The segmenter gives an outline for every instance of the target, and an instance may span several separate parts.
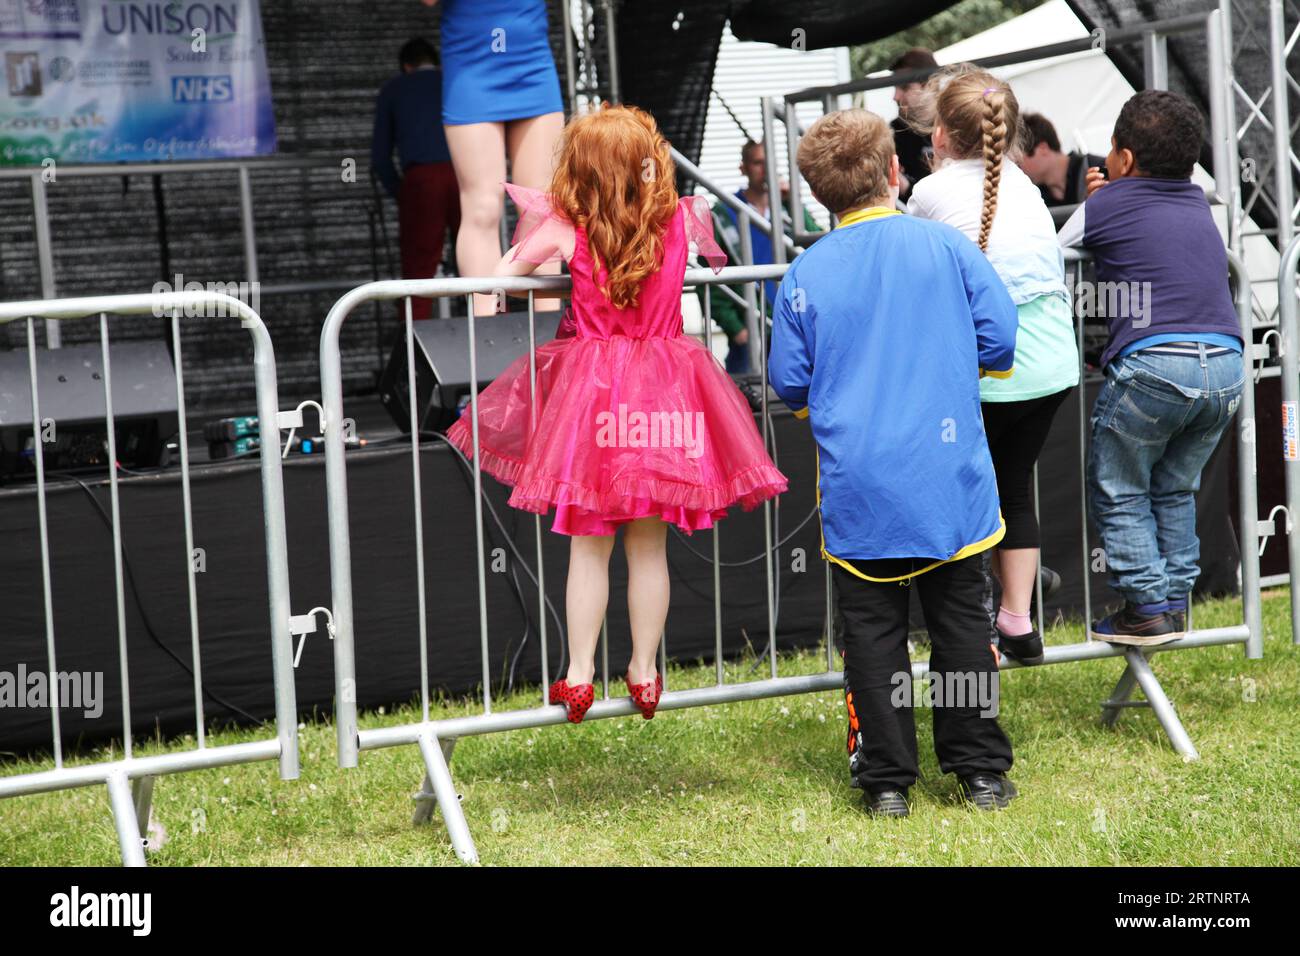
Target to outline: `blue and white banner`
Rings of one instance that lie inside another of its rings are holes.
[[[3,52],[4,77],[0,87],[0,165],[39,165],[46,162],[138,162],[252,156],[276,151],[274,119],[258,0],[213,0],[209,2],[109,0],[0,0],[0,48]]]

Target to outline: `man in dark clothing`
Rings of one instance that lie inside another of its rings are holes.
[[[454,238],[460,222],[459,191],[443,129],[441,114],[441,75],[433,47],[424,39],[413,39],[404,44],[398,56],[402,73],[385,83],[377,98],[370,165],[387,193],[399,202],[399,240],[403,278],[430,278],[435,275],[442,258],[448,229]],[[412,301],[413,319],[430,318],[432,300],[415,297]],[[393,148],[397,149],[401,172],[393,165]],[[398,300],[399,315],[405,316],[405,304]]]
[[[895,148],[901,171],[899,197],[901,201],[906,201],[914,184],[930,172],[930,158],[933,151],[929,137],[920,135],[909,125],[908,120],[924,88],[924,82],[913,82],[894,87],[894,99],[900,114],[890,124],[894,134]],[[906,71],[939,66],[931,51],[921,48],[912,48],[896,58],[889,67],[892,72]]]
[[[1045,202],[1049,206],[1073,205],[1084,201],[1087,196],[1086,179],[1089,168],[1105,169],[1105,157],[1077,152],[1066,154],[1061,151],[1059,138],[1053,124],[1040,114],[1030,113],[1023,116],[1022,158],[1019,164],[1025,173],[1039,188]]]

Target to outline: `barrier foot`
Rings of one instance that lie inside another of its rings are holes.
[[[426,766],[427,781],[431,785],[455,852],[461,861],[470,864],[478,864],[476,849],[467,825],[442,747],[434,745],[440,742],[433,733],[423,733],[419,738],[419,745]]]
[[[167,840],[167,834],[161,822],[153,820],[151,816],[153,792],[156,779],[156,775],[146,775],[132,781],[132,792],[136,816],[140,829],[140,836],[146,852],[159,850]]]
[[[153,777],[139,777],[131,781],[131,803],[135,803],[135,826],[139,828],[141,834],[147,834],[149,827],[149,817],[153,811]]]
[[[420,791],[412,798],[417,804],[411,821],[415,826],[431,822],[437,796],[433,789],[431,777],[426,772]],[[449,764],[451,760],[457,738],[447,738],[440,741],[444,761]]]
[[[1124,707],[1141,704],[1146,702],[1133,702],[1129,700],[1136,685],[1136,676],[1131,666],[1127,666],[1108,699],[1102,703],[1102,722],[1104,726],[1111,727],[1115,726]]]
[[[1183,755],[1185,760],[1199,760],[1199,754],[1178,717],[1172,704],[1152,670],[1148,659],[1140,650],[1130,649],[1125,655],[1129,668],[1133,673],[1146,698],[1176,751]]]
[[[118,772],[110,775],[107,780],[107,787],[124,866],[141,867],[146,866],[140,825],[131,792],[130,784],[125,773]]]

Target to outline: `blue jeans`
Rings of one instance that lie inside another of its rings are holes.
[[[1203,468],[1237,409],[1244,380],[1243,358],[1238,352],[1209,356],[1203,343],[1198,357],[1153,353],[1143,350],[1114,360],[1105,368],[1106,379],[1092,412],[1088,478],[1089,509],[1099,532],[1112,587],[1131,603],[1148,604],[1189,595],[1198,575],[1199,542],[1195,529],[1195,497]]]

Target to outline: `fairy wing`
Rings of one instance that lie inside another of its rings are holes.
[[[511,242],[515,250],[513,259],[539,264],[563,260],[573,253],[575,232],[573,223],[554,209],[551,197],[547,192],[511,183],[503,183],[506,191],[518,209],[519,219]]]
[[[681,198],[684,215],[686,238],[689,243],[693,243],[698,253],[715,273],[720,271],[727,263],[727,256],[715,241],[712,216],[708,201],[704,196],[694,195]]]

